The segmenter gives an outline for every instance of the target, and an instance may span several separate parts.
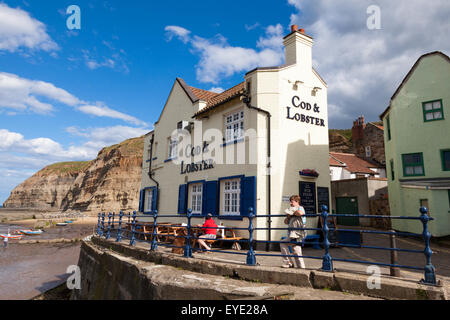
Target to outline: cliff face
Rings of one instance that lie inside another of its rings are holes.
[[[331,129],[329,132],[329,148],[330,152],[352,153],[353,152],[351,138],[351,130],[341,130]]]
[[[87,211],[93,213],[105,211],[136,210],[138,206],[143,152],[143,137],[127,140],[117,145],[106,148],[100,151],[96,159],[88,162],[74,162],[54,164],[43,169],[14,189],[8,199],[3,206],[7,208],[31,208],[68,210]]]

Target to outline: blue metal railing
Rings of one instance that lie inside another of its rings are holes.
[[[423,235],[406,232],[393,232],[356,229],[342,229],[330,228],[326,223],[322,223],[322,228],[296,228],[288,230],[314,230],[323,232],[323,242],[317,242],[323,245],[324,255],[320,257],[314,256],[305,256],[262,253],[255,253],[253,246],[257,243],[287,243],[283,241],[272,241],[254,240],[253,232],[257,230],[285,230],[289,228],[255,228],[253,224],[254,218],[275,217],[285,217],[285,215],[255,215],[253,209],[249,207],[248,224],[247,228],[232,227],[235,230],[247,230],[249,235],[248,239],[233,239],[219,238],[220,241],[244,243],[248,244],[248,253],[210,249],[215,252],[238,255],[246,255],[246,265],[256,266],[256,256],[269,256],[301,258],[322,260],[322,271],[330,272],[334,270],[333,261],[375,265],[380,266],[418,270],[424,271],[424,278],[421,283],[429,285],[436,285],[435,267],[431,263],[432,251],[430,247],[431,234],[428,230],[428,223],[434,219],[428,216],[428,209],[423,206],[420,210],[420,217],[359,215],[360,218],[378,218],[420,220],[423,225]],[[353,247],[389,251],[415,253],[423,253],[427,259],[424,267],[395,264],[340,258],[332,258],[329,249],[332,244],[329,240],[329,231],[348,232],[407,236],[422,237],[425,243],[425,251],[406,249],[333,243],[340,247]],[[191,233],[192,227],[191,218],[205,218],[194,214],[190,208],[187,215],[164,215],[164,218],[186,218],[188,223],[184,226],[173,224],[166,224],[162,225],[157,223],[158,212],[154,211],[152,215],[138,216],[136,211],[132,215],[128,214],[127,238],[132,246],[136,244],[136,235],[149,235],[140,231],[143,224],[136,221],[137,217],[153,218],[153,223],[149,226],[152,228],[151,241],[144,241],[150,243],[150,251],[155,251],[159,246],[184,249],[184,256],[192,259],[192,249],[191,240],[200,239],[197,235]],[[116,242],[121,242],[124,236],[123,224],[124,214],[120,212],[117,230],[115,227],[115,214],[108,213],[108,224],[105,229],[105,213],[98,214],[98,220],[97,233],[100,237],[111,238],[111,231],[116,231]],[[170,227],[175,226],[186,229],[186,235],[174,235],[166,233],[161,234],[156,231],[158,226]],[[329,214],[327,206],[322,206],[322,214],[306,214],[305,217],[320,217],[325,221],[330,217],[355,217],[354,215],[340,214]],[[185,246],[178,246],[158,241],[159,236],[170,238],[184,238]],[[304,245],[304,241],[290,241],[288,245]],[[219,226],[214,228],[209,226],[208,229],[220,229],[224,227]]]

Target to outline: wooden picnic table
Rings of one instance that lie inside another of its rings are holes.
[[[185,238],[176,238],[182,234],[186,235],[186,232],[181,231],[188,228],[180,224],[166,222],[157,223],[157,241],[163,241],[172,243],[179,239],[176,243],[180,246],[185,244]],[[237,250],[242,250],[238,240],[244,239],[241,237],[237,237],[233,228],[229,227],[224,227],[224,237],[216,237],[216,239],[204,239],[205,242],[211,245],[219,241],[221,247],[223,246],[224,240],[234,240],[232,247]],[[152,240],[153,234],[153,222],[137,222],[136,223],[135,231],[139,233],[137,236],[145,240]],[[197,225],[190,228],[191,236],[197,238],[202,233],[203,225]],[[126,223],[126,228],[124,229],[128,232],[132,232],[132,223]],[[192,239],[192,249],[198,244],[198,239]],[[221,229],[217,229],[218,233],[219,233]]]
[[[203,239],[205,242],[211,246],[216,242],[219,241],[220,248],[221,247],[222,247],[224,242],[226,242],[223,240],[234,240],[232,247],[232,248],[237,250],[241,250],[241,247],[238,241],[242,239],[242,237],[237,237],[233,228],[229,227],[224,227],[224,237],[216,237],[216,239]],[[194,226],[196,227],[191,227],[191,231],[193,230],[197,231],[197,236],[195,237],[198,237],[199,232],[203,231],[201,226]],[[194,239],[194,244],[193,242],[192,248],[194,248],[198,242],[198,239]],[[217,229],[217,233],[219,233],[220,229]]]

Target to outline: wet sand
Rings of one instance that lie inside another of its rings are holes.
[[[0,249],[0,300],[27,300],[56,287],[66,281],[69,275],[66,272],[68,266],[77,264],[79,256],[80,248],[79,244],[57,244],[47,245],[43,244],[27,245],[13,244],[9,245],[7,249]]]
[[[0,243],[0,300],[26,300],[31,299],[47,291],[65,283],[70,274],[65,273],[69,265],[77,265],[80,251],[80,243],[30,244],[22,244],[16,240],[10,240],[7,248],[3,249],[3,242]],[[69,224],[65,227],[53,227],[54,220],[45,227],[43,235],[35,236],[24,236],[23,240],[81,239],[92,234],[96,228],[97,218],[80,218],[72,224]],[[12,230],[29,229],[51,220],[33,219],[31,220],[22,220],[0,224],[0,233],[6,233],[8,228]]]

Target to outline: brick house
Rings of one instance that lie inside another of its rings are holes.
[[[352,129],[353,153],[359,157],[381,165],[385,168],[386,164],[385,156],[384,137],[384,126],[378,123],[370,122],[366,124],[363,115],[354,121]]]

